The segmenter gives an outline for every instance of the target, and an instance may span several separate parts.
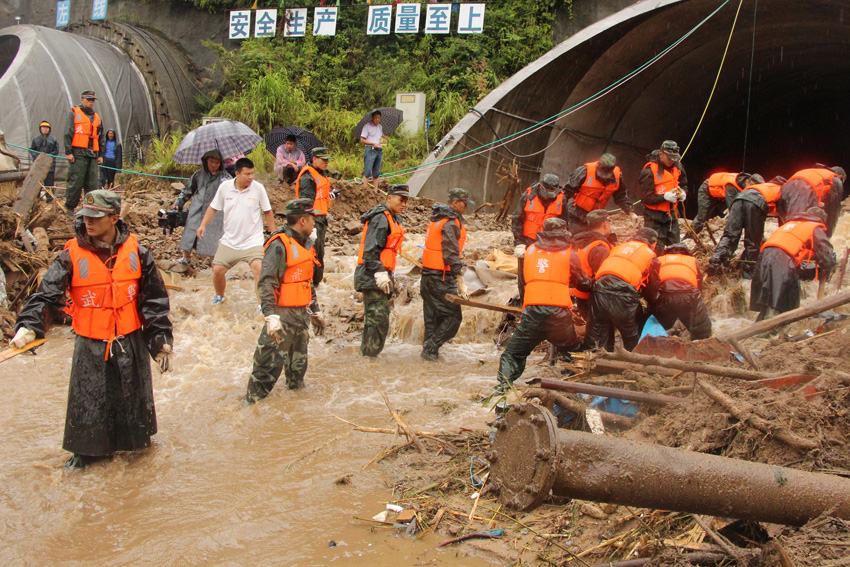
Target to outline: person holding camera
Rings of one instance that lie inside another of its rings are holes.
[[[186,202],[191,201],[182,236],[179,245],[182,255],[177,261],[187,265],[193,250],[199,255],[212,258],[215,254],[223,232],[223,216],[221,212],[217,213],[211,222],[207,225],[204,239],[200,240],[197,236],[197,231],[209,206],[213,199],[220,184],[230,178],[222,166],[223,161],[219,150],[211,150],[201,157],[202,168],[194,173],[173,204],[172,210],[182,211]]]

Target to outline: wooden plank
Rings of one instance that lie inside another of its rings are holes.
[[[495,304],[490,303],[464,299],[456,295],[450,294],[446,294],[445,297],[448,301],[455,304],[507,313],[516,315],[522,313],[522,308],[505,305]]]
[[[728,337],[738,340],[742,340],[765,332],[780,326],[787,324],[816,315],[822,312],[845,304],[850,302],[850,289],[818,301],[807,306],[802,307],[780,314],[775,317],[752,324],[729,334]]]
[[[53,162],[53,158],[45,154],[40,154],[33,163],[24,181],[22,186],[19,190],[18,195],[13,205],[13,212],[22,217],[22,226],[26,226],[29,215],[38,198],[44,180]]]
[[[0,353],[0,363],[5,361],[29,350],[37,347],[45,343],[47,339],[41,338],[43,339],[37,339],[27,344],[24,348],[20,349],[13,347],[9,347],[1,352]]]
[[[658,406],[687,403],[689,399],[659,394],[655,394],[609,387],[585,384],[578,382],[571,382],[542,378],[539,385],[545,389],[562,391],[570,393],[578,393],[626,400]]]

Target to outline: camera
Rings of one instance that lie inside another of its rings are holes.
[[[188,211],[183,211],[175,209],[168,210],[160,209],[157,214],[158,216],[158,227],[163,229],[163,235],[169,234],[173,234],[175,228],[182,226],[185,226],[188,215]]]

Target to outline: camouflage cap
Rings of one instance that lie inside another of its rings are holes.
[[[542,179],[541,183],[551,188],[556,188],[560,186],[560,180],[558,176],[554,174],[545,174]]]
[[[469,192],[462,188],[454,188],[449,190],[448,195],[448,202],[463,201],[469,201]]]
[[[81,93],[81,98],[84,99],[97,100],[97,98],[94,91],[92,90],[86,90]]]
[[[679,243],[667,245],[664,251],[665,255],[669,254],[688,255],[692,255],[691,251],[685,243]]]
[[[654,229],[647,227],[642,227],[636,230],[635,239],[643,241],[650,245],[656,243],[658,239],[658,233]]]
[[[606,171],[612,171],[616,166],[616,157],[611,154],[607,153],[601,156],[598,162],[598,169]]]
[[[311,158],[331,159],[332,157],[329,152],[327,148],[323,147],[316,147],[311,150]]]
[[[672,159],[679,159],[680,155],[680,149],[678,145],[675,141],[671,140],[666,140],[661,144],[660,151],[665,153]]]
[[[83,216],[97,218],[109,215],[116,215],[120,214],[121,204],[121,197],[117,194],[111,191],[105,190],[94,190],[86,194],[83,203],[83,207],[77,212],[77,216]]]
[[[552,217],[545,220],[542,227],[543,231],[562,231],[566,232],[568,225],[566,221],[561,218],[557,217]]]
[[[585,220],[586,225],[591,228],[595,228],[602,225],[605,221],[609,220],[609,214],[607,210],[603,209],[597,209],[587,213]]]
[[[843,179],[841,180],[845,180],[847,176],[846,172],[842,167],[838,166],[834,166],[830,168],[828,168]]]
[[[809,207],[806,212],[807,214],[815,216],[820,219],[825,224],[827,220],[827,213],[822,208],[818,207]]]
[[[285,207],[285,215],[295,215],[314,214],[314,210],[310,199],[297,199],[288,201]]]
[[[388,196],[395,195],[406,197],[410,197],[409,189],[408,185],[404,184],[394,184],[389,187],[387,194]]]
[[[760,184],[765,182],[765,181],[762,175],[758,174],[752,174],[749,178],[750,183],[753,184]]]

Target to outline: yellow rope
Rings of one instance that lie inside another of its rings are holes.
[[[683,159],[693,141],[701,125],[706,114],[717,85],[722,71],[737,21],[743,2],[743,0],[740,0],[725,48],[721,62],[710,94],[705,107],[695,130],[690,140],[681,155]]]

